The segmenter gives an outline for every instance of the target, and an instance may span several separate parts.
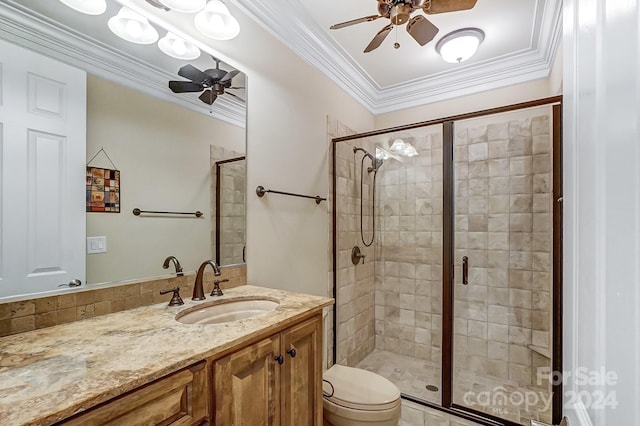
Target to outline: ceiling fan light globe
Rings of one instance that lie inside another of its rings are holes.
[[[239,23],[231,14],[226,6],[220,0],[213,0],[208,3],[204,9],[197,14],[194,20],[195,26],[201,33],[210,38],[217,40],[229,40],[236,37],[240,31]]]
[[[90,15],[99,15],[103,14],[106,10],[106,4],[105,0],[60,0],[60,2],[73,9],[79,12]]]
[[[147,19],[128,8],[123,6],[120,10],[117,15],[109,19],[108,24],[109,29],[117,36],[127,41],[138,44],[151,44],[156,42],[159,37],[158,33]]]
[[[204,8],[206,4],[206,0],[158,0],[158,2],[170,9],[177,12],[186,13],[195,13],[200,11]]]
[[[158,41],[158,46],[162,52],[174,58],[182,60],[192,60],[198,58],[201,53],[199,48],[170,32],[168,32],[165,37],[164,37]]]
[[[478,29],[473,28],[469,28],[455,31],[444,36],[437,44],[436,49],[445,61],[449,63],[460,63],[472,57],[477,51],[484,38],[484,32]]]

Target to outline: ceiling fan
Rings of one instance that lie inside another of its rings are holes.
[[[421,10],[427,15],[451,12],[472,9],[478,0],[377,0],[378,15],[372,15],[332,25],[329,29],[339,29],[360,23],[373,21],[382,18],[390,19],[390,23],[380,30],[365,49],[363,53],[367,53],[379,47],[394,27],[406,24],[407,32],[422,46],[430,42],[440,30],[425,17],[419,14],[411,18],[411,14],[417,10]],[[397,43],[393,43],[396,49],[401,46]]]
[[[241,71],[233,70],[228,72],[219,68],[220,60],[212,56],[213,60],[217,63],[215,69],[209,69],[202,71],[189,64],[179,68],[178,75],[191,81],[169,81],[169,87],[174,93],[197,92],[202,92],[198,99],[211,106],[218,96],[226,93],[239,99],[244,102],[244,100],[232,93],[224,90],[231,89],[243,89],[243,87],[232,87],[232,79]]]

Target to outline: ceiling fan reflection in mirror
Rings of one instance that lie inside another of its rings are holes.
[[[243,102],[245,100],[226,90],[233,89],[242,89],[245,87],[236,87],[232,86],[232,79],[240,72],[237,70],[227,71],[220,69],[220,60],[212,56],[216,64],[216,68],[202,71],[189,64],[182,67],[178,70],[178,75],[190,81],[169,81],[169,88],[175,93],[198,92],[202,92],[198,99],[209,105],[213,104],[218,96],[223,94],[227,94],[236,98]]]
[[[372,15],[332,25],[329,29],[339,29],[364,22],[368,22],[383,18],[389,19],[390,23],[381,29],[374,37],[363,52],[368,53],[379,47],[395,26],[406,25],[407,31],[422,47],[434,39],[439,29],[425,17],[421,14],[411,17],[414,12],[420,10],[425,14],[430,15],[472,9],[478,0],[377,0],[378,15]],[[397,43],[393,44],[396,49],[401,46]]]

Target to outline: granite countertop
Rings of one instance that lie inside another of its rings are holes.
[[[256,336],[287,324],[333,303],[333,299],[253,286],[242,286],[225,290],[225,295],[215,299],[208,297],[204,302],[194,302],[185,294],[183,306],[170,307],[163,303],[0,338],[0,425],[46,425],[60,420],[202,360],[216,355]],[[199,325],[183,324],[175,320],[175,315],[182,310],[204,303],[225,299],[256,296],[277,299],[281,303],[275,310],[250,318],[221,324]]]

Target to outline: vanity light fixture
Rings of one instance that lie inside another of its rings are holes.
[[[158,46],[162,52],[174,58],[182,60],[192,60],[198,58],[201,52],[199,48],[168,31],[165,36],[158,41]]]
[[[237,36],[241,30],[238,22],[231,14],[226,5],[219,0],[212,0],[208,2],[204,9],[197,14],[194,21],[197,29],[207,37],[217,40],[229,40]]]
[[[147,19],[123,5],[117,15],[109,19],[108,24],[109,29],[117,36],[129,42],[140,44],[150,44],[154,43],[158,40],[159,35],[155,28],[151,25]]]
[[[403,139],[398,138],[396,139],[395,139],[390,147],[390,151],[394,153],[401,153],[405,148],[406,144]]]
[[[178,12],[187,13],[195,13],[201,11],[205,6],[207,0],[156,0],[161,4],[170,9]]]
[[[105,0],[59,0],[64,4],[69,7],[79,12],[90,15],[100,15],[106,11],[106,4]]]
[[[413,157],[418,155],[416,148],[410,143],[405,142],[402,138],[396,138],[393,142],[389,149],[392,153],[407,157]]]
[[[436,46],[436,50],[447,63],[460,63],[472,57],[476,52],[479,46],[484,39],[484,32],[477,28],[463,28],[449,33],[439,40]]]
[[[384,161],[388,160],[390,158],[389,153],[385,151],[385,150],[378,147],[376,147],[376,156],[375,154],[376,159]]]

